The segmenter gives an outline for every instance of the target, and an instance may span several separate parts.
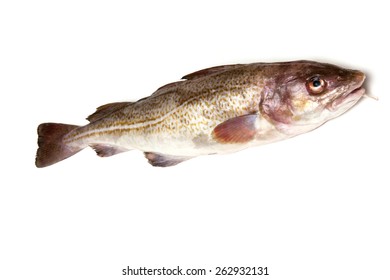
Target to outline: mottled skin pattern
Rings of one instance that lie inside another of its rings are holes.
[[[258,113],[262,90],[265,80],[262,74],[264,70],[258,69],[260,65],[251,65],[230,71],[180,82],[157,90],[152,96],[130,104],[125,108],[97,121],[73,131],[66,137],[65,141],[78,146],[93,143],[103,143],[121,146],[130,149],[134,148],[149,151],[167,153],[167,150],[175,155],[188,155],[194,147],[214,146],[218,143],[211,137],[212,130],[219,124],[231,118],[251,113]],[[209,149],[201,149],[201,153],[215,153],[215,147]],[[194,155],[198,155],[200,149],[193,150]]]
[[[44,167],[62,160],[89,146],[93,147],[100,156],[110,156],[127,150],[136,149],[144,151],[150,163],[157,166],[171,166],[189,158],[201,155],[227,153],[237,151],[248,147],[272,142],[288,138],[314,129],[331,119],[340,115],[353,106],[364,95],[363,83],[366,75],[358,71],[345,69],[333,65],[309,61],[297,61],[280,63],[260,63],[222,66],[205,69],[185,76],[184,80],[161,87],[153,94],[136,102],[113,103],[102,106],[88,118],[90,124],[80,127],[65,124],[45,123],[38,126],[39,146],[36,159],[37,167]]]

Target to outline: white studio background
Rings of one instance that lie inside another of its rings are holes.
[[[138,277],[122,276],[122,268],[144,266],[150,268],[173,267],[214,269],[218,266],[267,266],[270,274],[263,279],[390,279],[389,181],[389,43],[388,39],[389,15],[384,1],[141,1],[2,1],[0,5],[0,68],[1,116],[0,259],[0,279],[171,279],[175,277]],[[34,165],[37,138],[36,127],[41,122],[61,122],[81,125],[87,123],[85,119],[99,105],[116,101],[135,100],[149,95],[160,86],[177,80],[187,73],[211,66],[237,63],[285,61],[307,59],[334,63],[366,72],[368,93],[378,97],[380,101],[365,99],[344,115],[307,134],[285,141],[224,156],[199,157],[172,168],[152,168],[138,150],[107,158],[98,158],[90,148],[52,167],[37,169]],[[206,276],[180,277],[184,279],[223,279],[210,273]],[[255,276],[230,276],[231,279],[251,279]]]

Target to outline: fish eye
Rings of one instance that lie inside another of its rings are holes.
[[[306,83],[306,87],[309,93],[309,94],[313,94],[316,95],[321,93],[325,90],[326,86],[326,84],[325,80],[317,76],[310,78]]]

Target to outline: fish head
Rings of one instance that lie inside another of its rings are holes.
[[[365,91],[362,87],[365,78],[365,74],[359,71],[346,69],[333,65],[308,61],[300,61],[280,64],[270,71],[274,73],[264,88],[260,105],[260,112],[277,128],[287,134],[296,134],[311,130],[336,117],[342,114],[353,106],[363,96]]]

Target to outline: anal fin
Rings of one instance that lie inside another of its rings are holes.
[[[159,167],[167,167],[176,165],[182,162],[192,158],[192,157],[166,155],[150,152],[144,152],[145,156],[148,160],[148,161],[152,166]]]
[[[124,152],[128,151],[128,149],[116,146],[103,144],[90,144],[89,146],[94,149],[98,156],[103,157],[107,157],[111,156]]]

